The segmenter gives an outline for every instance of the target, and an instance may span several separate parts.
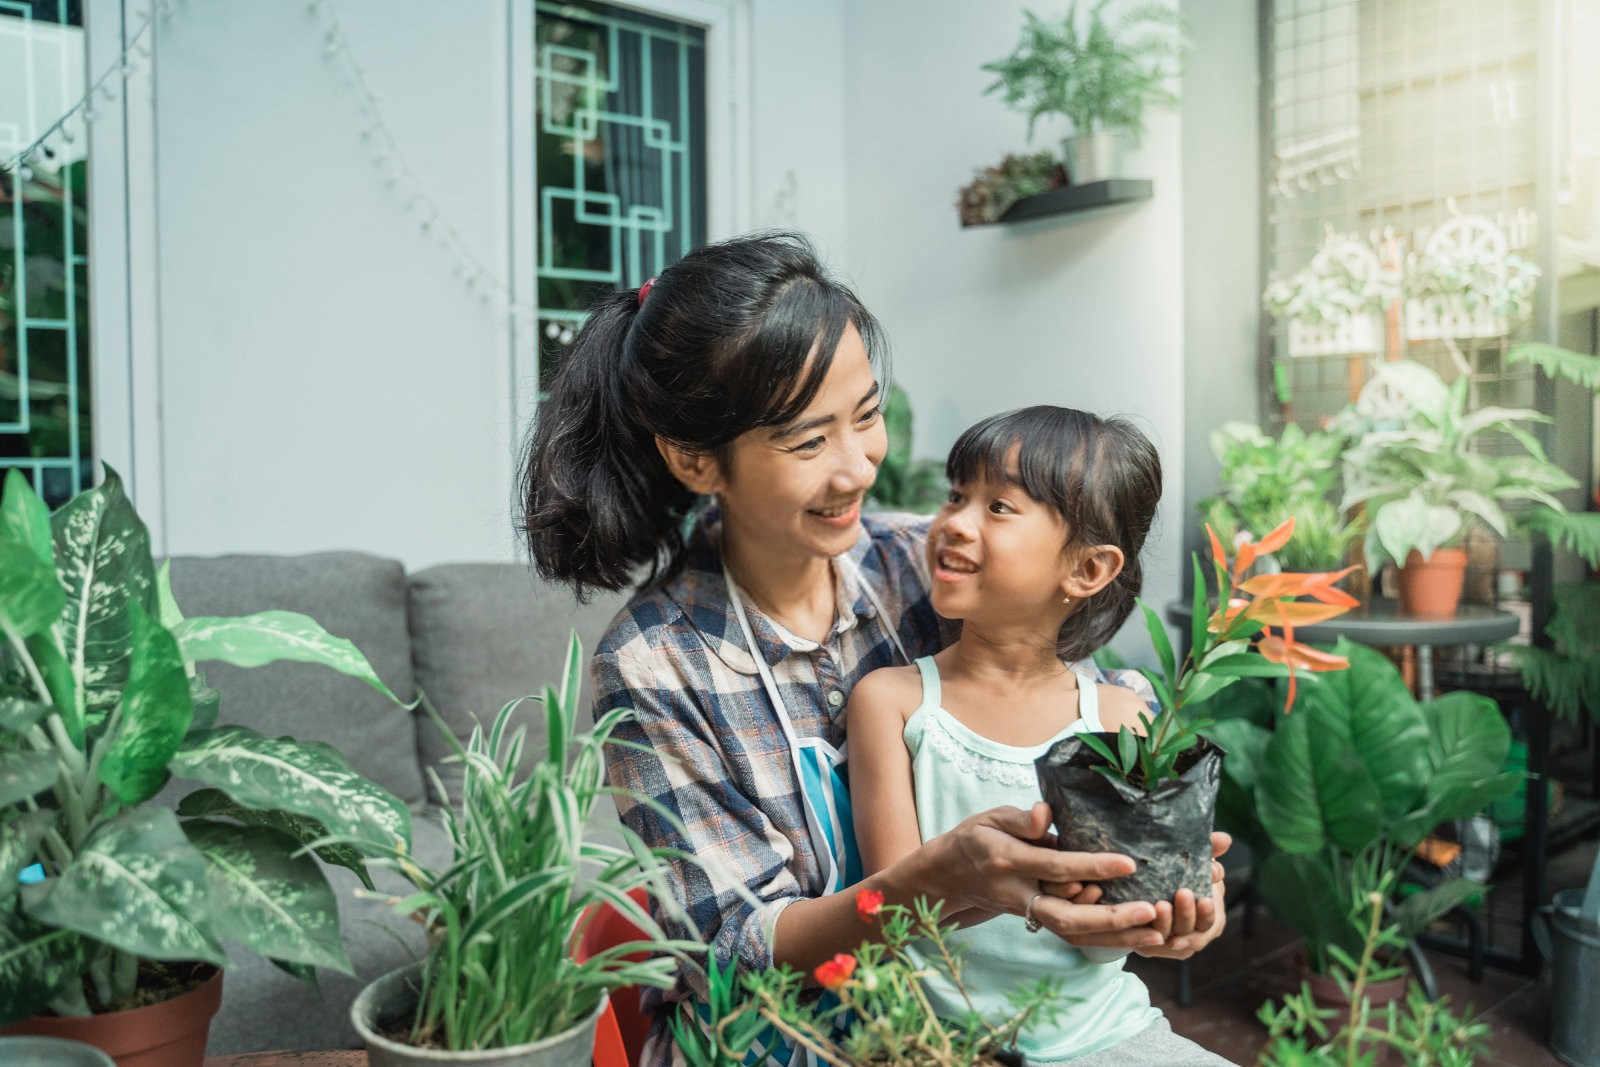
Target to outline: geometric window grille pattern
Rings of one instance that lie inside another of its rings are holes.
[[[22,470],[51,507],[58,506],[92,480],[89,365],[86,147],[81,132],[71,142],[53,136],[44,159],[30,165],[31,175],[0,173],[0,475],[9,467]],[[84,44],[80,4],[74,0],[0,0],[0,156],[9,157],[26,145],[84,92]]]
[[[1267,94],[1266,269],[1285,278],[1309,262],[1329,230],[1355,236],[1393,261],[1418,248],[1456,213],[1486,217],[1504,233],[1513,252],[1533,260],[1537,230],[1535,191],[1538,5],[1516,0],[1266,0],[1268,42],[1263,90]],[[1434,340],[1403,342],[1397,322],[1388,322],[1378,352],[1428,363],[1448,381],[1467,365],[1472,404],[1533,406],[1533,375],[1526,367],[1507,367],[1502,360],[1508,337],[1446,343]],[[1288,357],[1286,323],[1274,321],[1274,421],[1292,420],[1309,427],[1342,408],[1372,369],[1373,357]]]
[[[636,287],[706,240],[705,30],[697,27],[606,4],[538,2],[535,8],[535,117],[537,133],[536,269],[540,348],[540,389],[546,389],[560,354],[586,316],[585,309],[607,292]]]

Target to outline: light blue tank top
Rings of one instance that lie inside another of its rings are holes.
[[[1046,930],[1029,933],[1021,916],[1002,915],[953,935],[949,943],[962,953],[964,979],[979,1013],[988,1020],[1002,1019],[1009,1014],[1008,995],[1048,975],[1058,978],[1065,993],[1064,1008],[1052,1025],[1036,1025],[1023,1032],[1018,1045],[1031,1064],[1065,1060],[1119,1044],[1161,1019],[1140,979],[1123,969],[1123,950],[1076,949]],[[971,815],[1005,804],[1027,809],[1042,799],[1033,762],[1055,742],[1072,733],[1101,730],[1095,680],[1078,670],[1079,719],[1047,742],[1028,747],[1009,746],[978,734],[942,708],[938,669],[930,656],[916,662],[922,678],[922,703],[906,722],[903,737],[912,759],[916,809],[924,842],[946,832]],[[967,1006],[953,986],[938,978],[927,983],[930,1000],[941,1015],[960,1018]]]

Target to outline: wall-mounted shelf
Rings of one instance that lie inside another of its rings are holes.
[[[1062,214],[1151,199],[1153,195],[1153,182],[1148,179],[1111,179],[1080,185],[1070,185],[1016,201],[1000,219],[1000,223],[1008,223],[1058,214]]]

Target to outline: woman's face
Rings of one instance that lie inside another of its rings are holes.
[[[790,556],[831,557],[848,550],[859,537],[860,508],[888,446],[880,409],[880,392],[862,339],[853,325],[847,325],[819,391],[802,413],[787,425],[754,429],[735,439],[717,478],[725,528],[746,546]]]
[[[996,482],[982,477],[954,487],[930,526],[927,551],[932,576],[931,603],[941,617],[974,621],[1002,622],[1035,618],[1055,610],[1064,597],[1062,585],[1072,569],[1064,549],[1067,539],[1067,524],[1053,508],[1032,498],[1015,479],[1017,450],[1014,446],[1006,462],[1013,476]]]

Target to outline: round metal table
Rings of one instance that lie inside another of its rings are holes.
[[[1342,636],[1368,646],[1416,646],[1418,697],[1426,702],[1435,695],[1431,652],[1434,646],[1488,645],[1515,635],[1520,625],[1517,615],[1483,604],[1461,603],[1452,619],[1419,618],[1402,614],[1398,601],[1377,597],[1329,621],[1295,628],[1296,639],[1312,643],[1330,643]],[[1167,619],[1187,633],[1193,608],[1189,601],[1174,601],[1167,606]]]

